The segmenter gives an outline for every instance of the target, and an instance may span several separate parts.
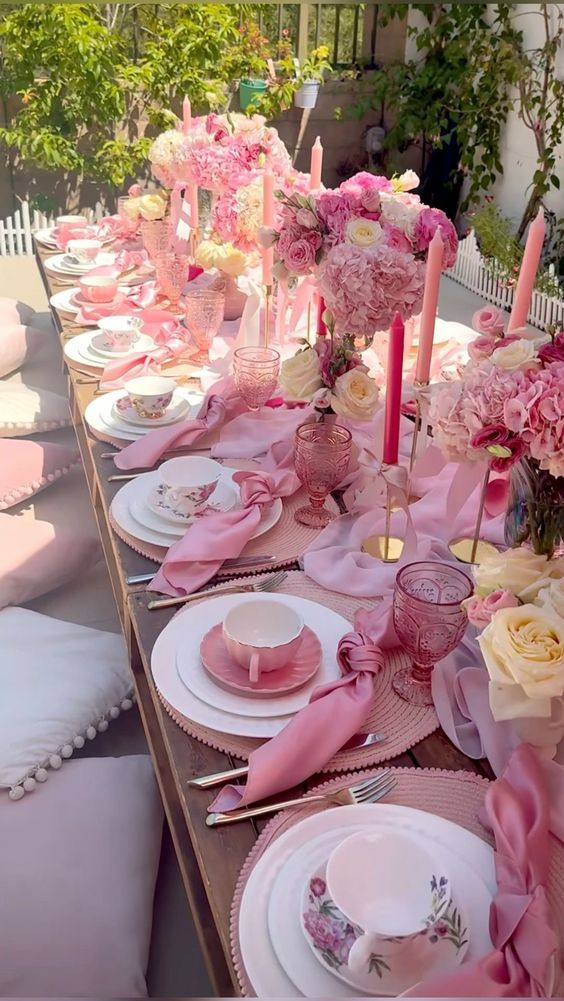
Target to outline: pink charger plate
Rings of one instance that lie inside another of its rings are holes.
[[[251,684],[248,673],[229,655],[223,639],[221,622],[206,633],[201,643],[200,652],[204,668],[215,683],[225,690],[247,696],[261,698],[275,697],[293,692],[302,687],[316,674],[321,661],[321,644],[316,634],[309,627],[305,626],[302,635],[302,642],[295,657],[280,670],[264,673],[255,684]]]

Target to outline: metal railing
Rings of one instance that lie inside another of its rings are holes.
[[[261,31],[273,44],[286,34],[293,44],[296,55],[302,62],[310,50],[324,44],[329,48],[329,57],[335,67],[342,68],[351,67],[372,60],[375,41],[375,29],[378,13],[378,4],[370,3],[284,3],[273,5],[273,11],[262,10],[259,15],[259,26]]]

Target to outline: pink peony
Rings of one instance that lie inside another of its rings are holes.
[[[411,242],[407,236],[397,227],[390,224],[384,224],[383,228],[385,241],[386,245],[395,250],[405,253],[413,253],[413,248]]]
[[[483,627],[489,624],[492,618],[498,610],[505,608],[511,608],[518,607],[519,601],[517,597],[507,590],[498,590],[491,593],[485,598],[475,595],[465,603],[465,607],[468,618],[471,624],[479,627]]]
[[[415,249],[420,252],[426,252],[430,242],[437,229],[440,229],[444,245],[443,256],[443,268],[449,268],[453,266],[456,259],[458,244],[458,239],[454,225],[440,209],[425,207],[419,214],[415,226],[414,235]]]
[[[325,951],[333,951],[338,948],[341,938],[341,923],[328,916],[309,908],[303,916],[304,925],[314,944],[318,948]]]
[[[501,310],[493,306],[488,306],[480,309],[473,314],[472,321],[472,325],[477,332],[494,337],[502,337],[504,330],[504,315]]]

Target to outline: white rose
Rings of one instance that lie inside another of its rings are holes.
[[[130,197],[122,203],[122,210],[130,221],[136,221],[140,213],[140,197]]]
[[[381,214],[380,221],[394,226],[398,228],[408,236],[412,236],[419,214],[423,207],[420,202],[415,200],[408,202],[402,200],[401,196],[390,192],[380,191],[381,207]]]
[[[397,179],[397,183],[400,190],[405,191],[413,190],[419,186],[419,178],[415,171],[411,170],[406,170]]]
[[[505,347],[501,347],[494,350],[490,359],[493,364],[497,367],[507,371],[525,370],[531,367],[531,364],[537,360],[537,347],[535,342],[525,339],[521,339],[512,342]]]
[[[282,362],[280,372],[280,384],[290,398],[303,400],[311,398],[323,385],[320,373],[320,367],[318,355],[313,349],[305,349],[292,357]]]
[[[231,277],[237,277],[243,274],[248,263],[246,254],[237,248],[230,242],[219,247],[216,259],[216,267]]]
[[[353,218],[346,224],[346,238],[350,244],[362,247],[369,247],[379,242],[383,236],[383,232],[382,228],[378,222],[370,219],[360,218]]]
[[[332,398],[332,408],[336,413],[354,420],[370,420],[378,408],[379,390],[374,380],[360,367],[356,367],[339,377],[334,386]]]
[[[564,621],[564,578],[560,578],[552,580],[540,589],[533,603],[538,606],[561,617]]]
[[[551,711],[550,700],[564,694],[564,620],[550,612],[529,603],[515,608],[500,609],[478,637],[479,643],[490,678],[490,704],[495,719],[519,716],[549,716]],[[533,707],[527,700],[534,700]]]
[[[523,601],[533,601],[539,590],[552,580],[564,577],[564,557],[550,560],[544,555],[538,555],[525,548],[515,548],[486,556],[479,565],[474,568],[475,589],[477,594],[483,597],[496,590],[508,590]]]

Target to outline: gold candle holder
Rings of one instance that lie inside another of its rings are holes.
[[[375,535],[367,537],[362,543],[361,550],[369,555],[386,563],[392,563],[396,562],[400,559],[403,549],[405,540],[396,536],[391,536],[391,526],[392,500],[390,486],[386,481],[386,494],[385,527],[384,535]]]
[[[482,484],[475,529],[473,537],[458,537],[448,543],[449,552],[460,562],[471,564],[479,563],[487,556],[498,552],[495,545],[480,538],[480,533],[490,472],[488,465]]]
[[[272,294],[272,284],[264,286],[265,302],[265,311],[264,334],[264,346],[268,349],[270,334],[270,317]]]
[[[429,380],[423,381],[414,380],[414,384],[416,411],[411,453],[409,470],[411,474],[417,458],[417,451],[419,438],[422,428],[422,394],[429,386]]]

